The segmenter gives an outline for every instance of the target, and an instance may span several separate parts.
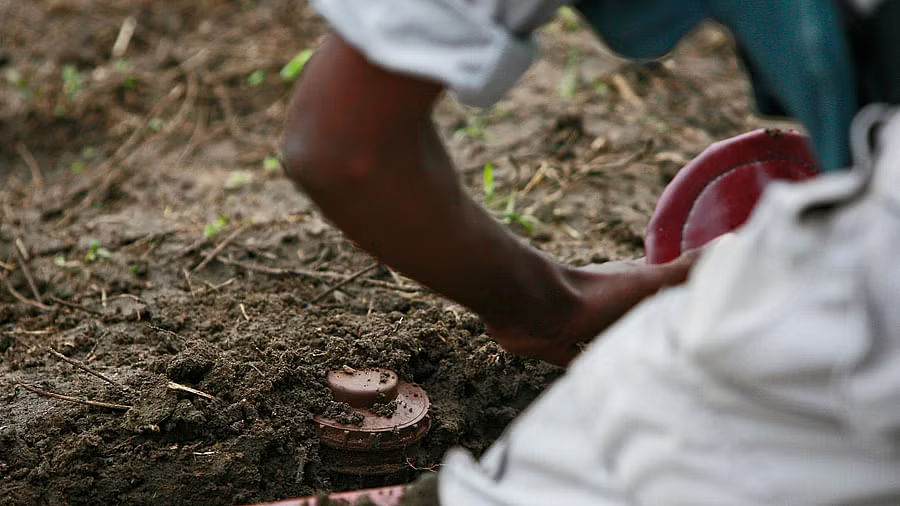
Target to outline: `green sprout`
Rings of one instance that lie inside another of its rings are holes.
[[[483,188],[485,201],[491,201],[494,196],[495,185],[493,168],[493,163],[489,162],[484,165],[483,172]]]
[[[20,71],[14,68],[8,68],[4,73],[4,78],[7,83],[14,86],[20,86],[25,84],[25,80]]]
[[[228,218],[223,216],[219,216],[216,221],[210,223],[205,226],[203,232],[204,237],[209,238],[213,237],[223,230],[227,226],[228,222]]]
[[[252,87],[258,86],[264,83],[266,79],[266,75],[265,71],[261,70],[256,70],[249,75],[247,79],[248,84]]]
[[[63,88],[64,93],[71,98],[73,98],[81,91],[82,83],[82,78],[76,66],[71,64],[68,64],[63,66],[62,72]]]
[[[536,220],[529,216],[524,216],[516,211],[516,206],[517,192],[514,191],[504,196],[497,195],[493,163],[489,162],[484,165],[482,176],[482,181],[485,205],[495,210],[499,210],[502,206],[504,210],[500,214],[502,222],[508,225],[513,223],[517,223],[529,234],[533,234],[535,231]]]
[[[224,186],[226,190],[237,190],[245,186],[253,180],[253,174],[245,170],[237,170],[230,173],[226,181]]]
[[[152,117],[148,122],[147,126],[150,131],[155,132],[159,132],[162,127],[164,122],[162,118],[158,117]]]
[[[533,234],[535,230],[535,225],[531,219],[516,212],[516,193],[513,193],[508,197],[503,216],[503,222],[509,224],[514,222],[517,223],[525,229],[529,234]]]
[[[484,139],[486,136],[486,119],[482,116],[473,114],[468,116],[466,120],[466,125],[456,131],[467,137],[474,139]]]
[[[127,89],[133,89],[137,87],[137,77],[131,74],[132,66],[128,60],[124,59],[118,59],[113,62],[113,67],[116,72],[120,74],[126,74],[122,81],[122,86]]]
[[[4,73],[5,81],[10,85],[16,88],[18,93],[26,100],[31,100],[33,93],[29,86],[27,78],[18,70],[14,68],[9,68]]]
[[[569,32],[577,31],[581,26],[580,18],[576,11],[570,7],[565,6],[559,8],[557,11],[557,17],[561,22],[563,30]]]
[[[263,167],[266,172],[273,172],[277,171],[281,169],[281,162],[279,158],[275,156],[267,156],[263,161]]]
[[[300,74],[306,64],[314,54],[313,49],[306,49],[301,51],[282,68],[279,74],[284,82],[294,82]]]
[[[84,259],[88,262],[94,262],[101,259],[109,258],[111,255],[110,251],[102,247],[101,243],[95,239],[90,242],[88,251]]]
[[[578,77],[581,58],[579,51],[573,48],[569,52],[565,68],[564,69],[562,78],[560,79],[558,91],[562,98],[572,98],[576,93],[578,89]]]
[[[596,93],[601,97],[605,97],[609,95],[611,90],[611,87],[609,83],[603,80],[598,80],[593,84],[594,92]]]
[[[74,161],[70,165],[70,172],[76,175],[83,173],[87,166],[86,161],[79,159]]]

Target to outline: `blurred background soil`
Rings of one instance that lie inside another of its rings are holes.
[[[328,293],[330,287],[375,263],[323,220],[314,207],[283,178],[277,159],[282,118],[293,82],[283,67],[297,55],[315,48],[327,28],[301,0],[31,0],[0,0],[0,353],[0,504],[241,504],[364,485],[358,477],[332,476],[321,459],[311,416],[334,408],[323,375],[330,368],[384,366],[425,387],[432,399],[433,428],[406,475],[385,481],[403,480],[438,470],[444,450],[460,444],[479,455],[561,371],[548,365],[511,356],[491,342],[478,318],[381,265]],[[541,32],[541,58],[506,99],[486,112],[463,107],[450,96],[439,105],[436,119],[470,193],[526,241],[566,262],[581,264],[641,256],[644,230],[659,193],[679,168],[713,141],[773,123],[755,117],[729,35],[714,26],[702,27],[665,60],[638,64],[617,59],[568,11]],[[35,389],[118,406],[91,406],[36,394]],[[77,360],[112,380],[102,382],[59,357]],[[209,397],[173,388],[172,383],[197,389]]]

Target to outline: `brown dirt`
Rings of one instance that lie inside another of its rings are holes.
[[[389,367],[428,390],[433,402],[433,426],[408,474],[389,481],[408,480],[436,469],[446,448],[460,444],[479,454],[561,372],[551,366],[510,356],[493,343],[475,316],[381,266],[311,305],[316,294],[373,262],[326,223],[277,171],[263,169],[264,159],[277,154],[277,140],[290,86],[277,77],[280,67],[301,49],[314,46],[325,27],[303,3],[293,0],[225,1],[167,1],[35,0],[31,2],[0,1],[0,131],[0,449],[0,504],[213,504],[254,502],[380,483],[358,478],[330,476],[320,458],[311,415],[337,409],[323,383],[326,370],[342,367]],[[470,110],[447,98],[436,116],[472,196],[482,200],[482,168],[493,163],[497,189],[489,207],[527,240],[564,261],[581,264],[640,255],[643,231],[659,192],[679,167],[711,142],[765,124],[753,116],[729,38],[716,28],[703,28],[665,62],[643,65],[625,63],[606,53],[585,29],[569,30],[560,21],[545,29],[543,56],[510,96],[487,113]],[[37,396],[16,383],[82,398],[132,406],[125,412]],[[136,32],[125,54],[116,60],[109,53],[125,18],[137,20]],[[49,346],[126,386],[125,392],[79,370],[48,352]],[[203,391],[216,399],[166,387],[170,380]],[[251,87],[247,77],[258,69],[266,72],[264,83]],[[186,275],[219,245],[218,258]],[[23,263],[45,304],[35,302]],[[505,200],[515,192],[515,206],[510,214]],[[17,241],[30,257],[20,261]]]

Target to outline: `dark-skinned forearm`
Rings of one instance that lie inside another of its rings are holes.
[[[324,214],[356,242],[379,259],[441,293],[473,309],[493,325],[521,324],[536,332],[556,330],[535,328],[535,324],[552,327],[564,319],[568,306],[576,301],[575,289],[569,282],[567,269],[522,242],[495,221],[465,193],[430,119],[431,107],[439,95],[440,87],[429,87],[367,65],[347,65],[356,55],[346,53],[347,48],[329,41],[307,71],[289,110],[286,143],[290,173],[322,210]],[[555,316],[542,322],[524,322],[539,309]]]

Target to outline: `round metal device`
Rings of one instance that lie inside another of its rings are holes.
[[[323,461],[336,472],[361,475],[391,474],[408,468],[407,458],[412,457],[417,449],[419,442],[429,430],[431,422],[428,413],[431,403],[424,390],[416,385],[400,381],[395,372],[384,369],[355,370],[348,368],[329,372],[326,379],[336,401],[349,403],[355,414],[361,415],[361,423],[356,424],[321,416],[314,417],[323,451]]]

